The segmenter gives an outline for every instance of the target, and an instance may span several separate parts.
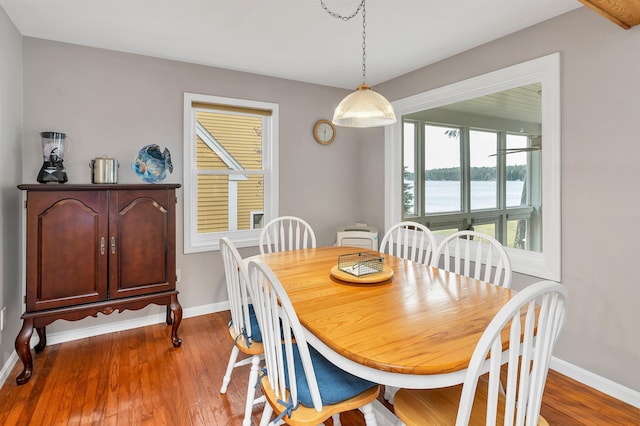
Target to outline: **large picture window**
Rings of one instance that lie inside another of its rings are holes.
[[[448,125],[426,121],[404,115],[403,153],[404,175],[403,220],[417,221],[424,224],[439,235],[446,235],[456,231],[473,229],[497,239],[505,246],[527,250],[540,251],[541,243],[540,202],[540,160],[539,125],[529,124],[529,128],[535,129],[534,134],[525,134],[522,126],[517,134],[510,133],[505,129],[514,124],[513,120],[501,120],[505,125],[498,129],[479,129],[458,125]],[[465,117],[450,111],[451,122],[463,123]],[[539,83],[526,87],[537,96]],[[438,110],[418,113],[422,119]],[[498,122],[493,116],[491,121],[495,126]]]
[[[505,245],[515,272],[558,281],[561,279],[560,150],[560,55],[556,53],[392,102],[396,113],[403,119],[385,129],[385,229],[405,219],[423,223],[438,234],[446,234],[461,229],[473,229],[495,237]],[[493,114],[500,109],[502,115]]]
[[[277,121],[278,108],[276,104],[192,94],[185,94],[185,139],[184,143],[185,195],[184,211],[185,223],[185,253],[218,249],[218,240],[224,236],[231,238],[238,247],[257,245],[260,229],[266,217],[277,217],[277,167],[275,154],[277,150]]]

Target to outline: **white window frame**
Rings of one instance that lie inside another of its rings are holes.
[[[265,220],[278,216],[279,183],[278,162],[279,122],[279,104],[273,103],[190,93],[184,93],[183,163],[184,167],[183,188],[184,254],[219,250],[219,239],[226,236],[231,239],[237,247],[249,247],[258,246],[260,229],[238,230],[202,234],[197,232],[197,183],[195,137],[196,133],[195,118],[195,112],[192,107],[193,102],[200,103],[271,111],[271,115],[264,118],[263,137],[262,164],[264,176],[264,208]]]
[[[560,94],[560,54],[556,52],[549,55],[412,96],[392,102],[397,115],[401,116],[423,110],[442,106],[538,82],[542,82],[542,137],[544,149],[542,149],[542,206],[543,210],[542,231],[543,248],[541,252],[536,252],[505,247],[512,261],[513,271],[555,281],[561,281],[561,139]],[[395,124],[385,128],[385,228],[389,229],[392,225],[401,221],[402,213],[403,166],[402,161],[402,119]]]
[[[507,206],[505,199],[506,195],[505,191],[507,162],[505,156],[498,156],[496,163],[496,206],[472,210],[470,205],[471,193],[471,180],[468,172],[470,155],[470,133],[475,130],[492,133],[496,135],[496,149],[505,149],[508,135],[519,135],[516,133],[489,127],[480,129],[476,127],[454,124],[450,124],[417,119],[409,119],[404,121],[414,124],[414,131],[412,139],[420,155],[415,156],[416,171],[421,172],[425,168],[424,161],[424,152],[427,142],[425,138],[424,126],[431,126],[443,128],[454,128],[460,131],[460,159],[461,175],[460,210],[430,212],[426,212],[426,202],[423,196],[425,190],[423,174],[417,174],[415,197],[415,214],[403,214],[402,220],[417,221],[436,231],[444,228],[473,229],[463,226],[490,224],[495,224],[495,235],[491,236],[504,243],[507,238],[506,223],[516,217],[532,221],[535,210],[539,210],[539,199],[535,195],[540,191],[538,180],[533,180],[531,175],[539,166],[539,162],[533,157],[532,153],[527,153],[529,169],[527,182],[530,187],[527,193],[531,199],[531,204]],[[532,243],[536,250],[541,244],[539,235]]]

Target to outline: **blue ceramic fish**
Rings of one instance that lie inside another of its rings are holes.
[[[161,153],[159,146],[155,144],[150,144],[143,147],[138,151],[138,155],[131,167],[134,172],[145,182],[150,183],[156,183],[165,179],[167,170],[172,174],[173,168],[170,151],[166,147]]]

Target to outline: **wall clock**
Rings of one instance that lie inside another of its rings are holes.
[[[317,121],[314,126],[313,130],[313,134],[316,141],[321,144],[327,145],[332,143],[335,139],[336,135],[336,131],[335,127],[331,121],[324,119]]]

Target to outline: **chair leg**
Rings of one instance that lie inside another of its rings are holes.
[[[231,379],[231,374],[234,368],[237,359],[239,354],[239,350],[236,345],[233,345],[228,364],[223,380],[222,386],[220,392],[220,393],[225,394],[227,390],[228,385]]]
[[[273,413],[273,409],[268,402],[267,404],[266,402],[260,422],[260,426],[266,426],[270,423],[271,417]]]
[[[332,415],[333,425],[336,426],[341,426],[340,414],[339,413]]]
[[[393,404],[395,394],[396,394],[399,389],[399,388],[391,386],[385,386],[384,399],[387,401],[391,404]]]
[[[257,355],[253,355],[251,359],[251,368],[248,383],[246,397],[245,414],[243,422],[243,426],[251,426],[251,421],[253,406],[257,401],[254,400],[256,387],[258,383],[258,378],[260,366],[261,357]]]
[[[361,408],[361,412],[362,411],[364,415],[365,423],[368,426],[377,426],[377,421],[375,415],[373,411],[373,407],[371,403],[369,403]]]

